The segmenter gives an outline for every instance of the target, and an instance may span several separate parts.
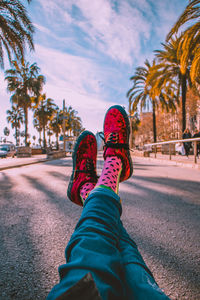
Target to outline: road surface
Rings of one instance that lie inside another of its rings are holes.
[[[57,267],[65,261],[64,254],[65,246],[68,242],[81,213],[81,209],[66,199],[67,184],[71,173],[72,164],[71,157],[67,158],[3,171],[0,174],[0,241],[1,245],[0,258],[0,300],[28,300],[45,299],[50,289],[59,281]],[[120,194],[123,204],[123,212],[122,219],[127,230],[138,245],[140,251],[160,286],[171,299],[179,299],[200,300],[200,294],[200,254],[200,240],[199,236],[200,228],[200,171],[156,162],[149,162],[142,158],[135,158],[134,163],[134,176],[126,182],[120,184]],[[102,165],[102,161],[98,162],[98,173]]]

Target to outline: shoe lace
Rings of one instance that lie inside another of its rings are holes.
[[[89,158],[87,159],[86,160],[86,168],[88,172],[89,173],[94,177],[96,177],[96,172],[94,166],[93,160]]]
[[[111,132],[108,137],[106,142],[106,139],[105,141],[104,133],[102,132],[99,133],[100,138],[104,141],[104,149],[109,147],[112,148],[122,148],[133,152],[133,150],[128,147],[130,146],[126,143],[118,143],[119,139],[119,133]]]
[[[97,176],[93,161],[92,159],[88,158],[87,157],[86,162],[85,166],[86,168],[85,170],[81,170],[77,169],[76,172],[83,173],[89,173],[89,175],[95,179],[98,179],[98,176]]]
[[[117,142],[119,141],[119,134],[114,132],[112,132],[108,135],[107,142],[104,137],[103,141],[104,139],[104,149],[106,146],[106,148],[110,147],[111,148],[123,148],[129,150],[129,145],[126,143],[121,143]]]
[[[113,133],[113,132],[109,134],[107,141],[107,143],[112,143],[116,144],[118,142],[119,138],[119,134],[117,133]]]

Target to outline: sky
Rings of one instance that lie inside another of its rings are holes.
[[[161,43],[165,42],[166,35],[189,2],[185,0],[85,0],[33,0],[27,7],[28,13],[35,27],[34,41],[35,51],[27,54],[27,60],[31,63],[36,62],[40,69],[40,73],[46,77],[46,82],[43,91],[49,97],[55,100],[56,104],[61,108],[64,98],[67,106],[71,105],[78,113],[82,120],[82,124],[84,128],[93,132],[102,131],[104,116],[110,105],[119,104],[128,109],[127,91],[131,88],[130,76],[134,74],[135,68],[143,65],[146,58],[151,62],[154,56],[153,51],[162,48]],[[6,110],[11,108],[10,95],[6,89],[3,70],[0,70],[0,95],[1,103],[0,136],[3,136],[3,130],[5,126],[10,127],[6,120]],[[39,136],[32,125],[32,116],[30,111],[29,116],[29,134]],[[15,130],[11,130],[10,140],[14,140],[12,136]]]

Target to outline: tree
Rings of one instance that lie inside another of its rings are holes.
[[[137,67],[135,73],[130,79],[133,83],[133,87],[128,91],[127,96],[129,100],[129,109],[132,113],[132,114],[137,111],[137,108],[140,103],[141,111],[145,108],[149,108],[150,104],[152,106],[153,126],[153,138],[155,143],[157,139],[156,136],[156,110],[157,102],[160,100],[158,96],[154,93],[152,85],[149,83],[147,83],[147,79],[151,71],[151,68],[156,64],[154,59],[152,66],[148,60],[145,61],[145,66],[143,67]]]
[[[5,136],[9,136],[10,132],[9,128],[7,127],[5,127],[4,130],[4,134]]]
[[[41,121],[37,119],[37,118],[36,116],[33,120],[33,124],[36,129],[39,133],[39,139],[38,140],[41,148],[41,144],[42,138],[41,140],[42,125],[40,122]]]
[[[56,115],[55,113],[54,116],[50,122],[50,125],[49,126],[53,132],[54,134],[55,132],[56,140],[56,149],[59,150],[59,144],[58,139],[60,131],[61,133],[62,124],[62,120],[61,118],[59,109],[57,107],[56,111]]]
[[[181,29],[186,27],[182,33],[180,41],[179,40],[178,56],[180,60],[180,67],[182,74],[187,67],[189,62],[191,63],[191,67],[190,72],[191,80],[194,85],[196,83],[200,84],[200,79],[199,81],[200,73],[200,49],[199,45],[200,41],[200,0],[192,0],[187,6],[167,36],[166,40],[168,41]],[[186,25],[190,25],[187,28]]]
[[[34,48],[33,42],[33,38],[34,28],[29,18],[25,7],[20,1],[16,0],[1,0],[0,3],[0,67],[4,69],[4,51],[6,51],[8,58],[11,63],[13,53],[16,58],[20,57],[24,58],[24,54],[26,45],[27,44],[32,51]],[[28,4],[32,0],[27,0]]]
[[[75,117],[73,121],[72,127],[72,131],[74,136],[79,136],[82,131],[84,131],[84,129],[82,125],[82,122],[80,117]]]
[[[50,122],[54,115],[56,111],[56,106],[53,99],[49,98],[46,99],[46,94],[42,94],[44,95],[41,95],[40,100],[41,101],[37,108],[35,109],[34,114],[34,118],[38,120],[38,124],[40,124],[43,131],[43,147],[46,148],[46,131],[48,123]]]
[[[23,59],[19,62],[13,60],[13,68],[5,71],[5,79],[7,82],[7,88],[10,93],[12,93],[11,100],[12,103],[17,104],[17,106],[23,108],[24,112],[25,134],[25,143],[27,146],[28,126],[28,111],[33,105],[33,101],[37,102],[39,98],[40,92],[43,86],[45,79],[43,75],[38,75],[40,69],[39,68],[36,63],[31,64],[28,62],[23,61]]]
[[[163,64],[162,79],[165,83],[169,82],[173,79],[173,82],[177,82],[177,94],[176,98],[178,99],[179,98],[179,94],[181,93],[182,115],[182,131],[184,131],[186,127],[186,100],[187,86],[190,85],[190,82],[189,65],[185,66],[184,70],[181,68],[180,61],[178,54],[179,47],[179,43],[182,37],[180,36],[181,37],[170,38],[172,39],[168,42],[162,44],[162,45],[164,49],[162,50],[156,50],[155,52],[159,62]]]
[[[49,147],[51,147],[51,137],[53,134],[53,132],[52,132],[50,127],[48,127],[48,129],[47,134],[49,138],[48,143]]]
[[[7,119],[8,123],[11,123],[11,127],[15,129],[15,133],[16,145],[18,145],[18,129],[20,129],[20,124],[23,123],[23,113],[22,109],[16,106],[12,106],[11,110],[7,110],[7,115],[8,113]]]
[[[70,107],[66,108],[66,118],[67,116],[66,123],[66,129],[69,133],[70,137],[72,132],[73,126],[75,124],[76,114],[77,116],[77,111],[72,108],[72,106],[68,106]]]
[[[33,145],[34,144],[35,145],[36,136],[34,134],[32,138],[34,141]]]

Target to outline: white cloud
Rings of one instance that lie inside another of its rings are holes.
[[[65,99],[67,106],[72,105],[73,108],[77,110],[83,122],[83,126],[90,130],[101,130],[102,126],[103,118],[106,108],[114,104],[111,100],[106,102],[104,98],[106,95],[101,94],[101,83],[103,80],[102,76],[105,75],[99,67],[91,60],[75,56],[52,49],[50,49],[37,45],[35,54],[38,58],[38,64],[41,68],[41,72],[47,77],[47,82],[43,90],[47,93],[47,97],[52,97],[61,108],[62,106],[62,100]]]
[[[137,56],[141,50],[140,43],[141,33],[145,38],[149,38],[149,25],[139,10],[131,6],[127,1],[119,2],[118,10],[113,9],[110,1],[106,0],[92,1],[86,0],[80,0],[75,2],[77,7],[80,9],[85,19],[78,21],[78,24],[82,30],[88,34],[96,47],[100,49],[104,54],[108,55],[114,59],[125,63],[132,64],[134,55]]]
[[[38,61],[43,73],[45,73],[48,78],[48,80],[59,85],[67,87],[69,89],[73,89],[77,90],[81,93],[85,93],[86,87],[94,94],[99,94],[99,88],[100,90],[99,82],[100,78],[98,78],[98,66],[89,59],[84,58],[66,53],[64,53],[58,50],[50,49],[36,44],[36,56],[39,58]]]
[[[141,43],[140,39],[147,39],[150,35],[150,28],[148,20],[143,15],[141,11],[131,5],[126,1],[119,1],[117,10],[113,8],[113,3],[108,0],[97,0],[93,1],[87,0],[73,0],[65,2],[59,0],[55,3],[50,0],[47,2],[50,4],[46,12],[53,16],[57,15],[58,24],[64,24],[68,26],[72,24],[79,27],[89,38],[86,42],[89,42],[96,48],[108,56],[123,63],[127,63],[131,65],[134,57],[135,56],[139,55],[141,48]],[[46,2],[40,0],[44,10],[46,7]],[[61,11],[61,2],[62,4],[62,14]]]

